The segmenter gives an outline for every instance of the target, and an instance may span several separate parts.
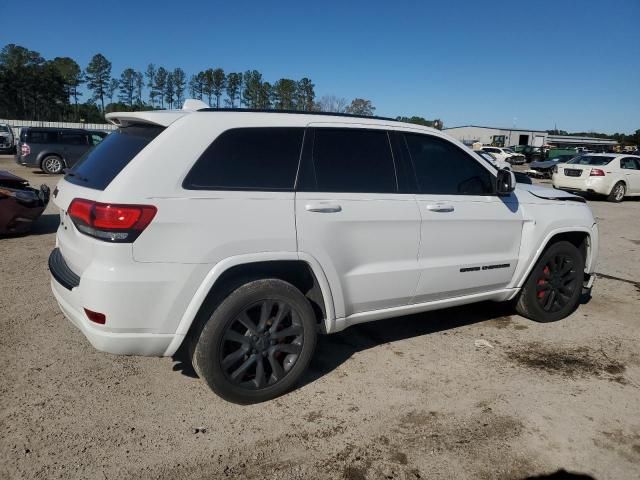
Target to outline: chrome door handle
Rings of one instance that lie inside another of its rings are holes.
[[[427,210],[435,212],[453,212],[454,210],[454,206],[446,204],[430,204],[426,206]]]
[[[305,205],[305,210],[310,212],[321,213],[336,213],[341,211],[342,209],[339,204],[327,203],[316,203],[314,204],[309,204]]]

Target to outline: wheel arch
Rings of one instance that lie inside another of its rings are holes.
[[[585,272],[591,272],[593,268],[594,250],[597,246],[597,239],[592,236],[592,230],[586,227],[570,227],[554,230],[548,233],[533,257],[530,261],[528,266],[519,279],[516,285],[517,288],[521,288],[529,276],[535,265],[539,259],[549,246],[559,241],[568,241],[577,247],[582,254],[585,261]]]
[[[335,311],[332,294],[326,277],[320,265],[312,259],[303,259],[295,252],[270,253],[243,255],[225,259],[214,266],[207,274],[189,303],[175,333],[175,337],[163,356],[172,356],[197,325],[197,320],[203,311],[218,302],[241,284],[262,278],[278,278],[296,286],[309,300],[316,315],[316,320],[321,332],[331,332],[335,321]]]
[[[37,162],[40,169],[42,169],[42,164],[45,158],[49,156],[55,156],[61,159],[65,168],[68,166],[67,161],[64,156],[60,153],[55,151],[50,151],[46,150],[42,152],[41,152],[38,156]]]

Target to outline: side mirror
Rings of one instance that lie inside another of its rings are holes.
[[[516,180],[515,176],[513,172],[507,169],[500,169],[497,173],[497,181],[496,190],[498,195],[507,195],[514,191],[516,184]]]

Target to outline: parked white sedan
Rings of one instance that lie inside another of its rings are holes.
[[[488,146],[483,146],[482,150],[491,154],[498,160],[507,162],[510,164],[517,165],[524,164],[526,160],[524,155],[517,153],[512,150],[508,148]]]
[[[552,178],[553,187],[558,189],[606,195],[608,200],[614,202],[621,202],[625,196],[640,196],[640,156],[634,156],[623,154],[588,154],[575,157],[567,162],[554,167]]]

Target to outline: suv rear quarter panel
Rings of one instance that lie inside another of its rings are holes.
[[[265,126],[265,120],[255,120],[255,125],[241,114],[212,115],[203,112],[186,115],[172,124],[140,153],[105,190],[102,201],[149,204],[156,206],[158,211],[153,221],[133,245],[133,258],[139,262],[193,263],[214,264],[228,257],[258,252],[296,252],[294,192],[276,192],[187,190],[182,187],[183,179],[206,148],[225,130],[236,127]]]

